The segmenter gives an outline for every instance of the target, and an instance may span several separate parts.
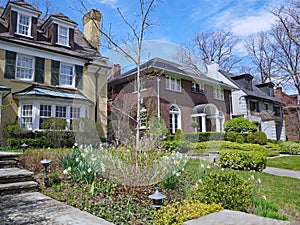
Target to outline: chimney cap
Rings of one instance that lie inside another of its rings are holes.
[[[92,9],[90,10],[83,16],[82,21],[83,25],[84,25],[89,22],[89,21],[94,20],[99,22],[101,20],[102,16],[102,15],[99,11],[95,9]]]

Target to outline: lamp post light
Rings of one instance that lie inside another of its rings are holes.
[[[25,143],[24,142],[21,146],[21,148],[23,151],[24,154],[25,152],[25,151],[28,147],[29,146]]]
[[[152,207],[153,207],[157,210],[163,206],[163,204],[162,200],[167,197],[165,196],[167,195],[164,195],[158,191],[158,188],[156,188],[156,191],[152,194],[148,196],[149,198],[153,200],[153,203]]]
[[[45,186],[48,187],[48,175],[47,177],[48,172],[47,169],[51,162],[52,161],[48,159],[44,159],[40,161],[42,165],[43,165],[45,169],[45,173],[44,182]]]

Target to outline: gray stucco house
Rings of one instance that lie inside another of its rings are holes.
[[[274,84],[270,82],[262,84],[253,84],[253,76],[249,74],[236,75],[220,70],[218,63],[211,63],[208,67],[208,76],[235,87],[239,90],[232,92],[231,98],[232,102],[232,118],[237,117],[243,117],[256,124],[259,130],[265,132],[268,139],[279,140],[286,140],[285,123],[283,115],[283,108],[284,104],[281,99],[274,96]]]

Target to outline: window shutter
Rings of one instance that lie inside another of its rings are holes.
[[[17,12],[15,11],[11,11],[10,16],[10,23],[9,32],[11,35],[15,35],[14,34],[17,30]]]
[[[37,18],[36,17],[32,17],[32,25],[31,34],[34,40],[37,40]]]
[[[70,44],[71,48],[74,48],[74,43],[75,45],[74,40],[74,29],[70,28],[69,29],[69,46]]]
[[[75,83],[75,87],[78,88],[82,89],[83,87],[83,67],[81,66],[75,65],[76,76]]]
[[[16,54],[15,52],[7,51],[6,52],[5,69],[4,78],[13,79],[15,78],[15,74],[16,58]]]
[[[51,67],[51,85],[59,85],[59,69],[60,63],[61,62],[52,60]]]
[[[44,58],[36,57],[35,60],[35,82],[42,83],[44,83]]]

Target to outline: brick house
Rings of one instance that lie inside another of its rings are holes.
[[[209,78],[204,74],[197,74],[176,63],[159,58],[154,58],[141,65],[141,102],[140,111],[141,115],[140,128],[145,130],[147,123],[151,117],[161,117],[168,128],[170,134],[174,134],[178,128],[184,132],[198,132],[215,131],[219,132],[223,131],[223,125],[226,120],[230,119],[230,113],[231,105],[230,97],[233,87],[214,79]],[[113,74],[108,83],[111,107],[110,116],[110,120],[117,120],[121,118],[116,115],[122,113],[124,121],[130,125],[133,131],[135,124],[137,99],[136,88],[136,68],[121,74],[117,72]],[[120,71],[119,67],[116,71]]]
[[[276,87],[274,91],[276,97],[280,99],[285,103],[285,107],[283,109],[284,117],[286,126],[285,127],[287,140],[293,140],[291,141],[300,140],[300,100],[299,95],[295,94],[293,95],[289,95],[283,92],[281,87]]]
[[[285,127],[285,123],[282,110],[284,105],[282,101],[274,95],[274,83],[252,84],[253,76],[249,74],[245,74],[237,75],[220,70],[218,63],[211,63],[208,67],[208,76],[216,79],[233,86],[237,89],[231,95],[232,103],[232,117],[243,117],[256,124],[259,130],[265,132],[267,136],[267,138],[275,140],[286,140]]]
[[[77,23],[61,13],[51,15],[45,20],[38,19],[42,12],[24,1],[7,2],[6,8],[0,8],[0,102],[2,106],[0,126],[17,121],[24,130],[40,130],[42,121],[47,118],[57,117],[66,119],[69,128],[72,120],[78,118],[88,118],[101,124],[104,130],[106,126],[107,100],[107,77],[106,72],[109,68],[107,58],[102,57],[99,52],[100,31],[96,27],[100,24],[101,16],[100,11],[90,10],[83,18],[84,33],[76,29]]]

